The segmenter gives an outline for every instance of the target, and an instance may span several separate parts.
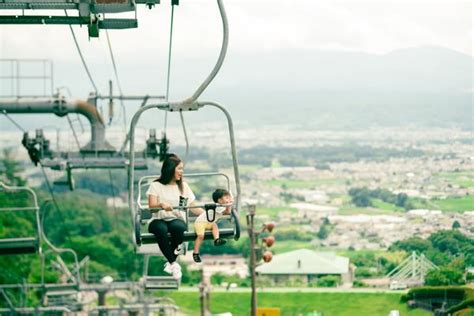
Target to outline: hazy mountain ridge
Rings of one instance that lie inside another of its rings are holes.
[[[433,47],[421,47],[394,51],[385,55],[374,55],[362,53],[323,53],[304,54],[299,58],[293,59],[294,67],[281,67],[277,72],[268,70],[267,75],[268,80],[258,77],[248,78],[254,83],[249,85],[251,89],[244,91],[215,91],[222,97],[232,95],[232,110],[242,119],[247,118],[254,121],[279,123],[288,122],[299,124],[306,122],[317,128],[363,128],[369,126],[397,126],[413,125],[421,127],[456,127],[468,129],[472,127],[472,57],[448,49]],[[260,66],[260,70],[276,63],[277,56],[268,56],[267,65]],[[297,72],[297,68],[306,70]]]
[[[235,55],[230,51],[221,71],[200,99],[218,101],[228,108],[236,122],[236,126],[285,124],[322,129],[356,129],[378,126],[454,127],[472,130],[473,83],[472,70],[474,58],[442,47],[419,47],[398,50],[382,55],[354,52],[331,52],[325,51],[271,54]],[[171,100],[181,99],[190,95],[214,64],[215,59],[202,59],[191,57],[186,60],[175,61],[172,78]],[[164,76],[156,77],[154,66],[147,72],[143,70],[142,60],[135,60],[133,65],[123,64],[120,70],[124,93],[139,94],[154,93],[162,83]],[[74,86],[74,96],[84,98],[91,89],[79,62],[74,65],[55,65],[57,85]],[[209,111],[189,114],[187,124],[201,123],[211,120],[223,121],[222,115]],[[32,129],[44,126],[44,120],[38,121],[33,116],[14,117]],[[100,79],[99,84],[106,84],[107,75],[100,66],[92,64],[96,77]],[[156,119],[144,116],[142,124],[156,124]],[[130,117],[138,103],[128,108],[127,112]],[[1,128],[12,128],[10,123],[2,121]]]

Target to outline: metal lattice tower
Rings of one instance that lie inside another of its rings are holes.
[[[394,269],[387,275],[391,282],[395,281],[400,283],[412,285],[419,284],[423,284],[425,279],[426,274],[431,270],[439,268],[435,265],[422,254],[418,255],[414,250],[411,255],[404,260]]]

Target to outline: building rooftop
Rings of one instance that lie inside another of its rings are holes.
[[[334,253],[328,252],[317,252],[307,249],[301,249],[273,256],[273,258],[271,262],[260,265],[256,270],[258,274],[341,274],[348,273],[349,269],[349,258],[335,255]]]

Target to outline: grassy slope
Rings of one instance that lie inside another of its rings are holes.
[[[443,211],[452,211],[456,212],[469,211],[474,210],[474,196],[464,196],[466,197],[454,198],[449,198],[441,200],[432,200],[431,202],[437,206]]]
[[[399,302],[400,298],[400,294],[394,294],[386,293],[382,294],[362,293],[262,293],[258,295],[258,304],[262,307],[277,307],[281,308],[282,315],[297,315],[315,311],[321,311],[328,316],[343,316],[347,315],[370,316],[386,316],[392,310],[400,310],[401,315],[409,315],[414,316],[431,315],[430,313],[420,310],[416,310],[408,311],[406,305]],[[212,313],[232,312],[233,315],[240,316],[248,315],[249,311],[250,293],[246,293],[229,292],[227,293],[211,293],[211,309]],[[199,294],[186,292],[174,292],[171,296],[185,313],[191,315],[197,315],[199,311]]]

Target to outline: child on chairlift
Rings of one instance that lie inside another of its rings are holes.
[[[199,251],[201,243],[204,239],[204,235],[206,230],[211,230],[214,238],[214,246],[221,246],[225,244],[226,240],[219,238],[219,232],[217,224],[217,221],[225,215],[229,215],[231,212],[232,206],[217,206],[215,212],[215,216],[208,216],[212,219],[214,217],[214,221],[210,222],[206,213],[208,212],[204,212],[197,217],[194,224],[197,237],[195,241],[194,249],[193,254],[193,260],[196,262],[201,262]],[[221,189],[216,189],[212,195],[213,201],[218,204],[225,205],[233,203],[233,199],[231,194],[227,190]]]

